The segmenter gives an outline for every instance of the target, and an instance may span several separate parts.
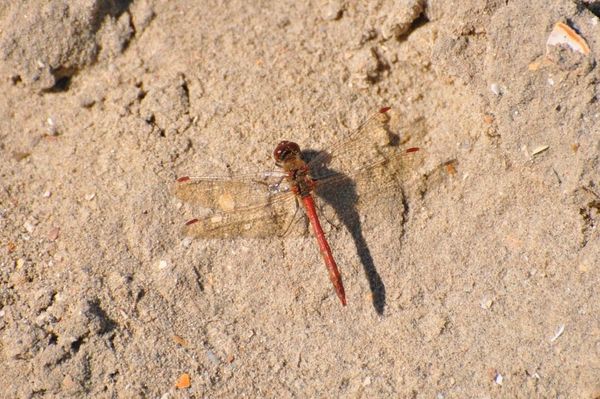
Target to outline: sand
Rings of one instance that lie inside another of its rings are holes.
[[[31,0],[0,5],[0,351],[0,398],[360,397],[365,398],[600,398],[600,133],[600,2],[594,1],[386,1],[247,2],[101,1]],[[225,175],[273,169],[272,149],[283,138],[318,151],[338,142],[383,105],[392,107],[391,129],[405,146],[419,146],[416,161],[386,165],[396,181],[360,197],[354,225],[338,218],[334,203],[322,206],[323,225],[344,279],[348,306],[340,306],[312,236],[189,240],[180,230],[186,220],[202,210],[183,204],[172,193],[173,180],[182,175]],[[545,43],[557,21],[574,28],[590,48],[589,54]]]

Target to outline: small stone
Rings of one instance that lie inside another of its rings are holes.
[[[363,48],[350,56],[348,63],[349,69],[351,74],[349,83],[351,87],[365,88],[381,80],[386,72],[389,68],[387,61],[382,55],[380,51],[376,48]]]
[[[90,201],[95,198],[95,193],[89,193],[84,196],[84,198],[85,200]]]
[[[341,18],[343,14],[343,6],[341,2],[337,0],[330,0],[323,9],[322,14],[322,18],[329,21],[336,20]]]
[[[501,95],[502,93],[500,87],[497,83],[492,83],[490,86],[490,88],[491,92],[497,96]]]
[[[30,234],[32,234],[35,229],[35,225],[32,223],[28,221],[26,222],[25,222],[23,226],[24,226],[25,230]]]
[[[67,391],[71,391],[75,389],[76,389],[77,385],[71,376],[67,374],[64,378],[62,382],[63,388]]]
[[[220,364],[220,360],[216,354],[212,351],[210,350],[206,350],[206,355],[210,362],[216,365]]]
[[[54,136],[58,135],[58,129],[52,117],[48,117],[46,123],[47,121],[47,130],[49,135]]]
[[[96,103],[96,99],[91,96],[88,94],[83,94],[78,97],[78,102],[80,107],[85,108],[90,108]]]
[[[167,268],[168,266],[168,262],[165,260],[161,260],[159,263],[158,268],[161,270],[163,270]]]
[[[50,197],[52,193],[50,191],[46,191],[41,195],[45,198],[49,198]]]
[[[54,227],[49,231],[47,236],[50,241],[55,241],[59,236],[60,232],[60,228],[58,227]]]
[[[493,300],[488,298],[483,298],[480,303],[480,307],[483,309],[487,310],[490,309],[493,303]]]
[[[499,373],[497,373],[495,378],[494,381],[496,384],[501,385],[502,385],[503,381],[503,376]]]
[[[290,19],[286,17],[285,17],[281,19],[276,24],[278,28],[284,28],[290,25],[291,23]]]
[[[190,377],[188,373],[184,373],[180,375],[180,376],[177,380],[175,386],[178,389],[186,389],[190,387],[191,385],[191,381]]]
[[[396,7],[389,12],[386,19],[383,24],[381,29],[382,37],[387,40],[393,37],[399,37],[408,32],[410,29],[413,23],[422,13],[425,7],[425,0],[413,0],[403,4],[402,6]]]
[[[172,339],[173,339],[174,342],[183,347],[185,347],[189,346],[189,343],[183,338],[177,335],[173,335]]]

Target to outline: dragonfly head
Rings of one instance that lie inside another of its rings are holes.
[[[293,142],[289,141],[281,141],[276,147],[273,153],[273,156],[277,166],[283,167],[286,162],[292,161],[298,159],[301,153],[299,145]]]

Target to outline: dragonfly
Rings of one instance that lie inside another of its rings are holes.
[[[287,235],[295,221],[299,219],[300,208],[311,226],[336,294],[343,306],[347,303],[342,277],[320,222],[314,197],[327,188],[335,190],[336,184],[344,184],[355,178],[368,178],[369,172],[390,161],[391,134],[388,127],[391,107],[384,107],[372,115],[344,140],[325,151],[318,152],[312,159],[305,161],[299,144],[287,140],[281,141],[274,149],[273,156],[277,170],[258,173],[219,177],[197,177],[183,176],[175,180],[174,195],[184,202],[212,210],[210,215],[189,220],[184,227],[185,234],[192,237],[208,239],[241,237],[246,238],[264,238]],[[401,151],[396,151],[395,155],[412,153],[418,151],[418,146]]]

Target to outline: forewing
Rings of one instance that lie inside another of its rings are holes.
[[[173,190],[174,195],[183,201],[219,212],[231,212],[250,208],[259,207],[274,201],[273,197],[289,191],[289,186],[282,172],[266,172],[261,174],[242,175],[229,177],[182,177],[176,180]]]
[[[417,147],[407,148],[400,146],[400,139],[389,131],[389,108],[384,108],[372,116],[344,140],[329,151],[321,153],[309,162],[311,175],[316,181],[315,193],[320,197],[331,204],[337,204],[338,212],[342,214],[345,208],[353,208],[376,198],[383,199],[390,192],[398,191],[399,185],[407,176],[408,172],[414,170],[415,162],[421,158]]]
[[[312,178],[319,180],[337,175],[341,175],[351,178],[362,171],[383,163],[387,160],[386,152],[390,149],[391,136],[388,129],[389,117],[387,108],[383,108],[371,117],[339,144],[327,151],[321,152],[309,162]]]

